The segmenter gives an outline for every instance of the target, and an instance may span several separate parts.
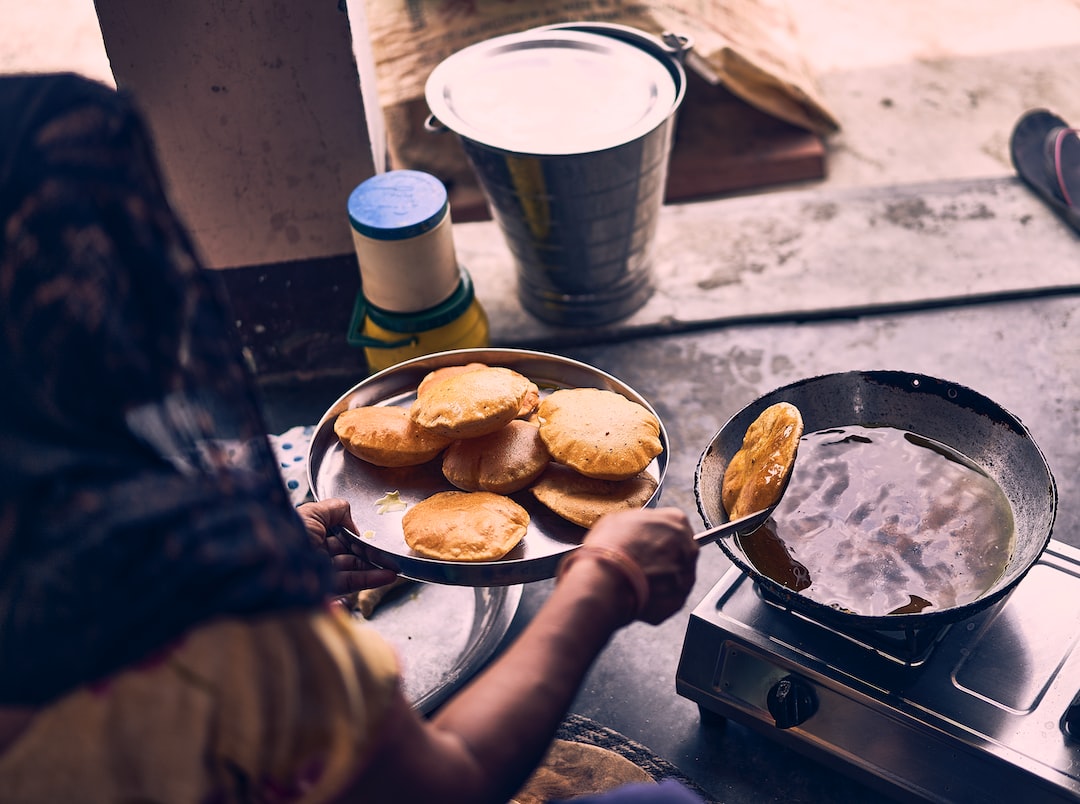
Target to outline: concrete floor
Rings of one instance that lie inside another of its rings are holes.
[[[1024,110],[1044,105],[1068,120],[1080,122],[1080,0],[895,0],[800,0],[788,3],[808,65],[818,81],[822,97],[843,128],[828,141],[828,176],[812,186],[868,186],[1011,175],[1007,146],[1011,126]],[[0,41],[0,72],[69,68],[111,83],[112,78],[91,0],[0,0],[4,31]]]
[[[808,60],[819,81],[823,97],[844,128],[829,143],[827,185],[866,186],[1012,175],[1007,138],[1016,119],[1028,108],[1048,107],[1069,120],[1080,119],[1080,0],[992,0],[975,4],[964,0],[890,0],[868,3],[857,0],[800,0],[790,3]]]

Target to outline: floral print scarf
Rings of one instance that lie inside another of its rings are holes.
[[[216,617],[308,607],[321,603],[330,590],[330,563],[310,546],[277,472],[250,376],[218,280],[201,266],[190,239],[168,203],[148,132],[133,103],[123,93],[72,74],[0,76],[0,672],[0,704],[43,704],[85,682],[99,680],[169,644],[194,625]]]

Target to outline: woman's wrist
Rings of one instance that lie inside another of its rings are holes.
[[[639,564],[623,550],[603,545],[585,544],[573,551],[561,561],[557,573],[557,582],[561,583],[574,565],[590,565],[594,572],[598,571],[607,579],[614,582],[616,592],[619,596],[625,623],[638,618],[647,604],[649,592],[647,579]]]

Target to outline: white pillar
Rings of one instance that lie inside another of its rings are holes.
[[[150,121],[173,202],[210,268],[230,268],[326,257],[353,252],[345,204],[352,189],[375,171],[346,5],[332,0],[287,3],[280,0],[95,0],[104,42],[118,88],[130,88]]]

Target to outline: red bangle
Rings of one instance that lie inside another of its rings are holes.
[[[562,577],[565,572],[575,559],[586,553],[607,565],[616,569],[630,587],[635,600],[634,618],[640,617],[649,599],[649,587],[645,574],[638,563],[622,550],[606,546],[586,544],[579,547],[562,560],[557,571],[557,579]]]

